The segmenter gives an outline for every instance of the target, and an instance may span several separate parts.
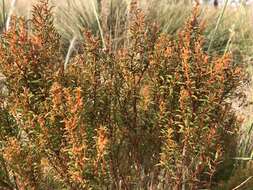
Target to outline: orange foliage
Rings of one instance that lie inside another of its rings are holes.
[[[196,189],[211,188],[219,165],[228,153],[226,144],[236,131],[238,122],[229,102],[244,79],[243,66],[233,63],[231,55],[227,54],[222,57],[211,57],[202,49],[204,41],[201,33],[203,29],[198,19],[199,10],[197,5],[176,41],[165,34],[160,34],[158,25],[147,24],[144,13],[139,9],[136,2],[131,4],[129,31],[129,38],[114,51],[109,42],[104,50],[101,40],[88,31],[84,32],[84,41],[79,42],[80,51],[71,58],[68,67],[64,70],[64,58],[62,54],[61,38],[54,27],[52,11],[45,0],[34,7],[31,21],[13,17],[10,29],[1,35],[0,56],[0,68],[6,79],[7,94],[3,95],[0,136],[3,149],[2,161],[4,177],[0,179],[10,186],[20,189],[44,189],[48,178],[61,189],[139,189],[143,188],[158,189]]]

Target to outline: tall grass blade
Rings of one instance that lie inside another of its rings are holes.
[[[67,66],[68,63],[72,52],[75,44],[75,42],[77,38],[78,37],[74,36],[70,43],[70,46],[69,46],[67,54],[65,59],[64,66],[64,72],[66,70]]]
[[[12,0],[10,10],[9,10],[6,22],[6,32],[9,28],[9,27],[12,15],[14,11],[16,3],[16,0]]]
[[[232,41],[233,37],[235,34],[235,25],[232,25],[231,29],[230,30],[230,36],[227,43],[225,48],[224,55],[229,51]]]
[[[92,0],[92,4],[93,10],[95,15],[99,30],[102,42],[103,48],[106,49],[105,40],[104,41],[104,36],[101,24],[99,18],[98,13],[95,6],[94,2]]]
[[[225,0],[225,3],[220,14],[215,27],[211,40],[207,51],[210,52],[210,50],[212,46],[214,39],[220,25],[221,21],[223,17],[228,4],[228,0]]]
[[[6,9],[5,0],[2,0],[2,6],[1,4],[2,8],[2,11],[0,27],[0,28],[2,32],[5,28],[6,18]]]

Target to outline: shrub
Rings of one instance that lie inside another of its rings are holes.
[[[0,180],[2,188],[11,189],[44,189],[51,186],[57,189],[163,189],[191,189],[210,188],[215,182],[214,177],[220,164],[227,156],[228,143],[235,134],[238,124],[230,102],[244,79],[243,68],[240,64],[235,64],[229,54],[219,57],[211,57],[202,50],[203,44],[202,29],[199,19],[199,10],[197,5],[180,34],[178,40],[172,40],[169,35],[159,33],[159,28],[154,24],[146,24],[144,15],[135,2],[131,3],[129,35],[125,47],[112,50],[110,41],[106,41],[105,48],[99,38],[86,31],[78,54],[71,58],[65,70],[62,54],[61,39],[54,26],[51,8],[45,0],[34,7],[29,31],[26,22],[23,18],[13,18],[10,29],[1,35],[0,56],[0,67],[6,78],[6,90],[1,99],[1,170]]]

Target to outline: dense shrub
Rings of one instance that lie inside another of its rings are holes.
[[[65,70],[61,46],[61,38],[54,28],[51,9],[45,1],[34,7],[31,21],[13,17],[10,29],[1,35],[0,56],[0,67],[6,78],[4,91],[1,97],[1,123],[0,127],[1,159],[0,185],[2,189],[46,189],[51,187],[56,189],[193,189],[210,188],[213,184],[217,169],[227,155],[226,149],[238,126],[238,121],[231,107],[230,102],[244,78],[243,69],[240,64],[235,64],[229,54],[219,57],[210,57],[202,49],[203,45],[202,28],[198,18],[199,12],[197,5],[180,34],[178,41],[165,34],[160,34],[158,26],[145,23],[145,16],[135,3],[131,4],[129,35],[123,48],[112,50],[110,41],[106,42],[105,48],[99,38],[86,31],[78,54],[71,58],[70,62]]]

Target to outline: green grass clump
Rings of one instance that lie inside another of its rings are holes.
[[[111,38],[126,38],[125,33],[122,37],[120,30],[126,26],[129,10],[129,0],[125,0],[121,1],[117,0],[112,0],[104,1],[107,6],[105,11],[99,9],[99,6],[96,1],[89,1],[89,3],[78,0],[75,0],[63,5],[59,5],[59,11],[56,12],[60,19],[56,23],[62,34],[70,40],[75,35],[82,36],[82,28],[87,27],[95,33],[99,33],[99,27],[96,18],[96,13],[100,19],[101,25],[109,27],[102,28],[105,32],[110,34],[119,32],[117,36],[111,36]],[[201,16],[208,23],[205,32],[208,47],[211,40],[214,40],[210,51],[212,51],[221,54],[228,48],[232,50],[236,49],[243,52],[244,54],[251,55],[252,47],[252,34],[251,11],[251,7],[241,6],[235,9],[228,5],[220,20],[219,26],[214,36],[214,30],[219,17],[222,12],[222,9],[217,9],[207,5],[203,5]],[[166,0],[146,1],[140,1],[140,5],[145,11],[147,17],[151,22],[156,21],[160,26],[160,30],[169,34],[174,35],[176,34],[191,13],[192,5],[191,1],[172,1]],[[94,3],[96,11],[92,8]],[[106,25],[110,22],[111,26]],[[114,29],[110,28],[115,25]],[[102,15],[107,15],[106,17]]]

